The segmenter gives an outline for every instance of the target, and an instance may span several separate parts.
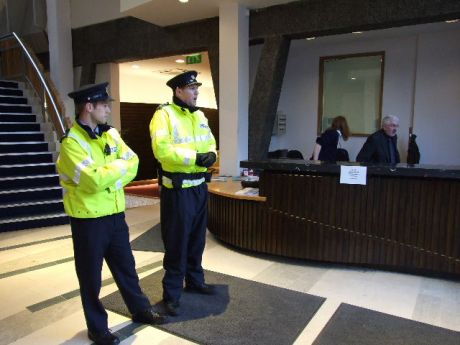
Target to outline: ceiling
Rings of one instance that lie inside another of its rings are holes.
[[[121,12],[125,15],[135,17],[160,26],[166,26],[215,17],[219,16],[219,5],[231,1],[225,0],[191,0],[187,3],[182,3],[177,0],[121,0]],[[249,9],[257,9],[293,2],[296,0],[234,0],[230,2],[236,2],[244,6]]]
[[[188,65],[185,62],[179,63],[175,61],[179,59],[186,60],[186,55],[181,55],[152,59],[133,61],[119,64],[120,68],[120,73],[126,75],[136,75],[140,77],[148,78],[153,77],[163,81],[163,84],[174,76],[188,70],[195,70],[199,73],[197,79],[206,87],[213,87],[210,69],[208,56],[207,52],[196,52],[201,54],[201,63]]]
[[[133,61],[120,64],[120,73],[124,75],[133,75],[145,78],[154,78],[162,81],[162,85],[169,79],[183,71],[192,69],[197,71],[199,81],[202,82],[204,87],[212,88],[213,86],[208,56],[207,52],[195,52],[201,53],[202,59],[201,63],[188,65],[185,63],[177,63],[176,60],[180,59],[185,60],[186,55],[180,55],[137,61]],[[460,29],[460,20],[459,22],[450,24],[443,22],[419,25],[401,27],[378,30],[368,31],[358,35],[352,33],[320,37],[307,43],[303,40],[299,40],[312,47],[325,44],[342,44],[347,42],[360,41],[367,41],[375,39],[380,39],[425,33],[449,30],[454,29]]]

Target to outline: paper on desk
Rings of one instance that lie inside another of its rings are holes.
[[[237,195],[254,196],[258,196],[259,194],[259,190],[260,189],[251,187],[247,187],[243,189],[236,192],[234,193]]]
[[[341,165],[340,179],[340,183],[343,184],[355,184],[366,185],[367,183],[366,176],[367,178],[367,167],[359,166],[347,166]]]

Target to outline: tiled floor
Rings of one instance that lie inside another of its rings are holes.
[[[404,274],[327,264],[321,264],[279,259],[271,257],[250,255],[232,250],[216,241],[209,233],[204,258],[204,267],[210,270],[328,298],[298,338],[294,344],[311,344],[337,308],[343,302],[455,330],[460,332],[460,282]],[[78,292],[78,287],[74,270],[69,226],[53,227],[0,234],[0,345],[7,344],[79,345],[91,343],[86,336],[86,330]],[[140,326],[123,340],[122,344],[176,345],[190,344],[190,342],[150,326]],[[129,209],[126,214],[133,240],[159,221],[159,205],[148,205]],[[161,267],[162,253],[135,251],[135,257],[140,278],[149,274]],[[112,330],[118,330],[130,325],[130,320],[109,311],[109,320]],[[116,287],[105,266],[103,274],[105,280],[102,296],[115,291]]]

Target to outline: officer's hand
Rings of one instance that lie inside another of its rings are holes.
[[[205,153],[197,153],[196,156],[196,165],[207,168],[211,166],[215,163],[216,159],[216,156],[214,152],[209,152]]]

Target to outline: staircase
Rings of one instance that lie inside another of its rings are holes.
[[[59,184],[59,179],[48,143],[45,139],[45,133],[40,129],[44,126],[38,122],[41,117],[33,114],[32,108],[18,82],[0,81],[0,232],[64,224],[69,222],[68,218],[64,211],[62,199],[62,189]]]

